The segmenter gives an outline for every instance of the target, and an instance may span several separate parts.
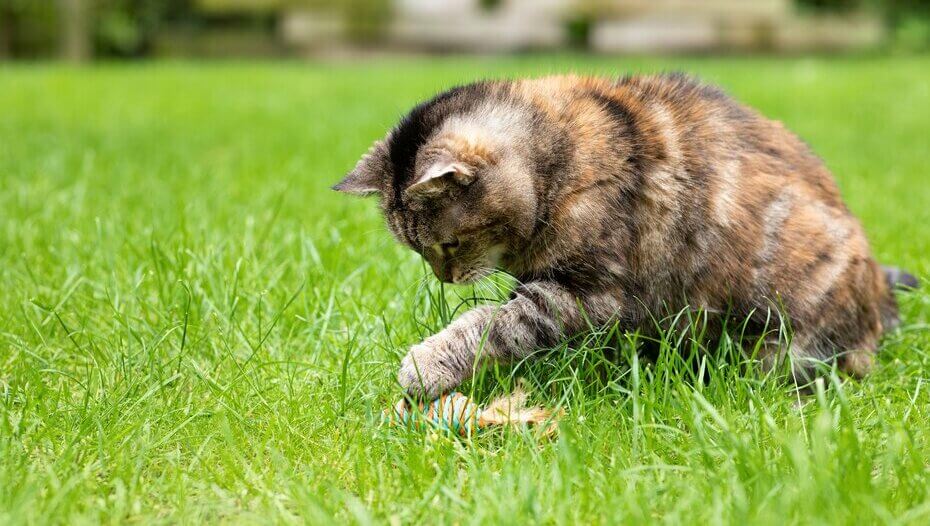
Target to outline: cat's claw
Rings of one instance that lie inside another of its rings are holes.
[[[412,398],[431,400],[454,388],[457,384],[454,373],[446,368],[441,360],[441,353],[424,343],[413,346],[402,361],[398,376],[399,383]]]

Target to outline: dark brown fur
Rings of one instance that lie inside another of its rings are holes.
[[[765,321],[786,315],[794,335],[790,349],[774,341],[764,347],[762,362],[769,367],[787,355],[795,372],[807,379],[815,363],[837,361],[840,368],[857,377],[869,372],[881,333],[897,322],[897,307],[884,271],[872,258],[863,230],[844,204],[831,174],[803,142],[784,128],[714,89],[679,74],[609,79],[566,76],[508,82],[485,82],[453,89],[415,108],[383,141],[379,141],[336,189],[358,194],[378,193],[389,228],[400,241],[424,255],[440,279],[459,283],[481,278],[496,266],[514,275],[520,282],[513,299],[500,307],[484,306],[464,314],[444,330],[413,347],[401,367],[400,382],[413,394],[435,395],[456,387],[484,360],[521,358],[596,324],[619,322],[631,330],[646,325],[651,316],[691,308]]]

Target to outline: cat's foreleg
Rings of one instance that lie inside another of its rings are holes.
[[[411,348],[401,365],[398,380],[411,396],[431,398],[453,389],[472,376],[476,369],[489,361],[508,361],[522,359],[538,349],[554,346],[560,341],[585,329],[589,319],[598,322],[615,311],[618,302],[606,297],[592,298],[590,302],[560,285],[548,282],[532,282],[516,288],[514,298],[501,306],[483,306],[465,313],[443,330]],[[589,302],[593,308],[590,313],[587,308]]]

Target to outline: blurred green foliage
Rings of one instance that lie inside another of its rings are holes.
[[[824,11],[850,11],[861,7],[864,2],[861,0],[797,0],[798,5],[803,8]]]
[[[568,41],[570,46],[575,49],[587,49],[590,44],[590,38],[593,22],[593,18],[586,14],[581,13],[570,18],[566,23],[566,29],[568,37]]]
[[[95,0],[94,5],[94,41],[96,52],[106,56],[120,56],[127,57],[147,55],[151,52],[153,43],[159,31],[167,24],[196,16],[189,0],[164,0],[160,1],[140,0]]]
[[[860,10],[868,10],[880,12],[888,24],[890,32],[889,46],[892,50],[907,51],[905,50],[920,51],[930,49],[930,1],[926,0],[796,0],[800,8],[821,12],[827,12],[848,13]]]
[[[89,14],[89,38],[97,55],[111,57],[135,57],[150,54],[156,35],[165,25],[197,17],[190,0],[84,0],[84,8]],[[6,54],[16,57],[39,57],[53,55],[59,48],[62,22],[60,6],[58,0],[0,0],[0,48],[5,47]]]
[[[482,8],[487,11],[492,11],[498,8],[503,4],[503,0],[479,0],[479,3]]]
[[[49,1],[19,0],[0,0],[0,55],[30,57],[45,55],[53,52],[57,47],[57,39],[58,13],[56,3]]]
[[[234,24],[255,26],[255,22],[262,22],[262,31],[270,31],[275,25],[264,23],[275,18],[267,12],[250,11],[242,8],[249,0],[234,1],[219,9],[205,9],[206,0],[83,0],[90,16],[89,37],[96,55],[106,57],[139,57],[154,54],[157,37],[167,29],[183,27],[195,32],[209,31],[211,27]],[[32,58],[54,55],[60,47],[61,19],[58,0],[0,0],[0,56]],[[930,0],[795,0],[801,9],[822,12],[851,13],[863,9],[880,12],[889,25],[889,47],[895,50],[930,50]],[[280,0],[278,7],[295,6],[333,11],[341,15],[346,22],[347,39],[368,42],[379,38],[391,17],[393,0]],[[571,45],[584,48],[592,21],[580,11],[579,17],[571,18],[567,24]],[[474,0],[490,11],[500,6],[504,0]]]
[[[893,29],[892,38],[892,44],[895,48],[909,50],[930,50],[930,1],[924,0],[888,0],[882,3],[886,5],[886,11],[890,24]]]
[[[84,7],[89,13],[91,36],[95,55],[105,57],[139,57],[153,54],[158,35],[166,29],[183,28],[194,33],[232,26],[254,28],[259,27],[270,34],[275,24],[266,23],[275,17],[266,11],[245,9],[246,1],[232,2],[227,6],[195,0],[84,0]],[[55,55],[60,46],[61,11],[58,0],[0,0],[0,56],[32,58]],[[357,41],[370,41],[380,37],[390,18],[392,9],[392,0],[282,0],[277,7],[289,6],[336,11],[346,22],[347,38]]]
[[[340,10],[342,16],[346,23],[349,38],[356,41],[370,41],[378,39],[383,33],[391,16],[392,8],[392,0],[334,0],[333,4]]]

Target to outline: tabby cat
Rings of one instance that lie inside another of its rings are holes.
[[[771,327],[771,320],[790,320],[791,345],[763,335],[757,357],[764,368],[788,358],[796,377],[810,379],[817,363],[831,363],[859,378],[871,369],[880,336],[898,323],[894,285],[917,286],[912,275],[876,264],[859,221],[848,210],[827,167],[794,134],[716,89],[679,74],[614,79],[562,76],[524,80],[479,82],[451,89],[413,108],[384,139],[376,142],[348,176],[333,189],[357,195],[377,195],[389,229],[399,241],[421,254],[441,281],[461,284],[481,279],[498,267],[514,276],[519,284],[506,304],[481,306],[458,317],[448,327],[411,348],[400,366],[399,381],[412,396],[432,397],[453,389],[486,362],[521,359],[596,325],[618,323],[625,329],[646,328],[657,314],[688,308],[735,316]]]

